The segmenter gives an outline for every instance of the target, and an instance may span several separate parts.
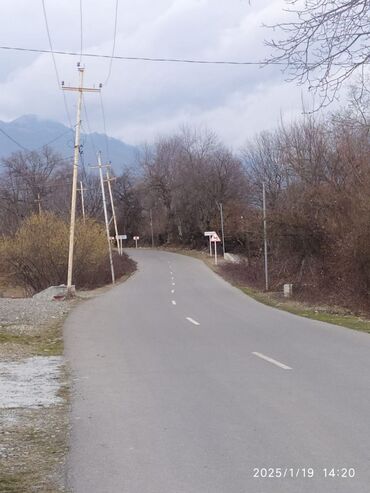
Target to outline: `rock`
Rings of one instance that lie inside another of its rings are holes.
[[[61,286],[52,286],[38,293],[33,296],[33,299],[40,300],[48,301],[53,300],[62,300],[66,298],[67,294],[67,286],[63,285],[59,285]],[[75,292],[75,286],[72,286],[72,293],[74,296]]]
[[[234,263],[239,263],[241,262],[241,258],[237,255],[228,253],[225,253],[224,257],[225,261],[228,261]]]

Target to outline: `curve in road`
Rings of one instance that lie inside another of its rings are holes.
[[[200,261],[176,254],[149,250],[134,250],[128,252],[138,263],[138,271],[129,281],[79,306],[68,319],[65,327],[66,353],[71,365],[74,383],[71,418],[72,426],[68,473],[69,486],[76,493],[336,493],[367,493],[370,485],[370,340],[369,335],[299,317],[260,304],[231,286],[211,271]]]

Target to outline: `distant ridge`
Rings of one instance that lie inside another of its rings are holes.
[[[74,139],[74,134],[69,128],[58,122],[51,120],[43,119],[35,115],[24,115],[10,122],[6,122],[0,121],[0,128],[21,145],[30,150],[37,150],[46,144],[65,157],[73,156]],[[108,137],[109,149],[109,157],[116,172],[120,172],[125,167],[135,165],[138,148],[125,143],[118,139]],[[101,150],[104,159],[108,159],[106,149],[106,138],[104,134],[97,133],[87,134],[81,133],[81,141],[84,161],[86,165],[96,163],[96,158],[95,151],[92,141],[94,142],[96,150]],[[19,146],[0,132],[0,159],[6,158],[13,152],[22,150]]]

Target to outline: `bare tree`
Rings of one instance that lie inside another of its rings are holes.
[[[286,63],[286,70],[290,80],[295,80],[302,84],[308,82],[310,88],[316,91],[320,96],[320,106],[326,105],[333,101],[344,82],[354,74],[359,74],[362,86],[365,86],[367,66],[370,60],[370,0],[303,0],[303,6],[299,0],[285,0],[289,6],[286,13],[294,19],[271,27],[278,33],[277,38],[267,42],[268,46],[272,47],[275,53],[266,61],[270,63]]]
[[[3,229],[11,231],[17,228],[22,220],[34,212],[41,212],[41,210],[51,210],[63,214],[69,209],[65,199],[69,194],[69,182],[70,168],[65,160],[49,148],[45,147],[39,152],[17,152],[3,160],[3,168],[1,173],[0,200],[0,214],[2,218],[1,224]]]

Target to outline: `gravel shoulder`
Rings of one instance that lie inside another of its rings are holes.
[[[0,493],[26,493],[30,492],[59,493],[66,491],[64,487],[64,464],[67,451],[69,398],[69,385],[68,370],[63,359],[63,346],[62,327],[64,319],[76,303],[75,301],[41,301],[30,298],[22,299],[14,299],[0,298]]]
[[[63,324],[70,311],[81,302],[99,295],[110,289],[110,285],[91,290],[79,291],[75,299],[67,301],[48,301],[32,298],[0,298],[0,493],[65,493],[65,465],[68,449],[70,398],[70,378],[68,365],[64,358]],[[117,284],[124,282],[133,274],[128,274],[118,279]]]

